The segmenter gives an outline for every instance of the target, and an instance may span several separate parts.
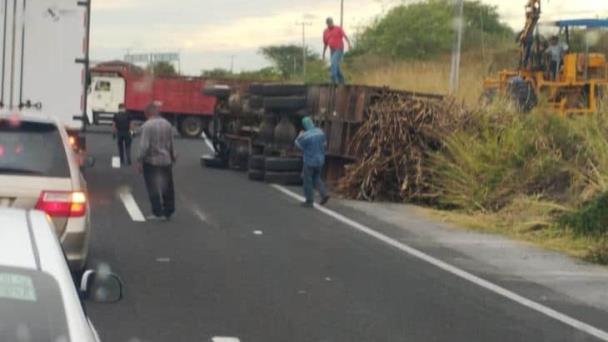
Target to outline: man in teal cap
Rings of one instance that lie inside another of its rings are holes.
[[[296,146],[303,151],[303,161],[304,165],[302,174],[306,201],[302,205],[310,208],[314,207],[314,189],[317,188],[321,196],[321,205],[326,204],[330,198],[327,193],[327,191],[321,177],[322,170],[325,162],[325,152],[327,141],[325,133],[320,129],[315,127],[314,123],[310,117],[306,117],[302,119],[302,123],[304,130],[298,137],[295,142]]]

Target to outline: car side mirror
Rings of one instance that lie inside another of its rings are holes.
[[[80,292],[84,299],[98,303],[114,303],[120,301],[123,297],[123,285],[121,279],[115,274],[107,272],[99,272],[91,270],[86,270],[81,279]]]

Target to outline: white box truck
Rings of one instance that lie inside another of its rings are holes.
[[[82,132],[86,124],[86,110],[89,56],[90,0],[0,0],[0,45],[2,52],[0,59],[0,113],[53,116],[60,120],[73,138],[75,148],[80,152],[84,152],[86,145]]]

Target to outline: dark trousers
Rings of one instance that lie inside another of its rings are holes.
[[[118,135],[117,138],[119,156],[120,156],[121,165],[131,165],[131,149],[132,139],[130,135]]]
[[[172,166],[156,166],[144,163],[143,168],[143,172],[145,181],[151,204],[153,214],[160,217],[171,217],[175,211],[175,196],[172,170]]]
[[[307,203],[314,203],[314,192],[315,188],[318,190],[322,198],[326,198],[327,194],[324,182],[322,181],[321,176],[323,167],[319,167],[307,166],[305,164],[302,175],[304,191]]]

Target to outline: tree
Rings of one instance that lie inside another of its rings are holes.
[[[157,62],[153,63],[148,66],[148,71],[152,72],[154,75],[159,76],[173,76],[178,75],[178,73],[175,68],[174,65],[168,62],[160,61],[162,62]]]
[[[389,11],[386,16],[377,20],[357,36],[355,48],[351,55],[353,56],[369,54],[395,58],[414,58],[423,59],[439,54],[447,53],[451,50],[454,33],[454,23],[453,2],[448,0],[428,0],[421,2],[398,6]],[[490,43],[507,37],[511,38],[513,33],[509,27],[499,21],[499,17],[496,7],[483,4],[479,1],[465,1],[464,12],[465,35],[463,47],[469,49],[479,47],[482,41]]]
[[[223,79],[232,78],[234,75],[229,70],[221,68],[214,68],[216,69],[206,70],[202,71],[202,76],[205,77],[210,78]]]
[[[300,78],[303,73],[302,67],[303,65],[303,50],[301,46],[293,45],[282,45],[278,46],[268,46],[260,49],[260,53],[268,60],[272,63],[274,67],[284,79],[288,80]],[[313,65],[317,62],[321,61],[319,54],[313,52],[308,49],[306,50],[307,62],[307,66]]]

